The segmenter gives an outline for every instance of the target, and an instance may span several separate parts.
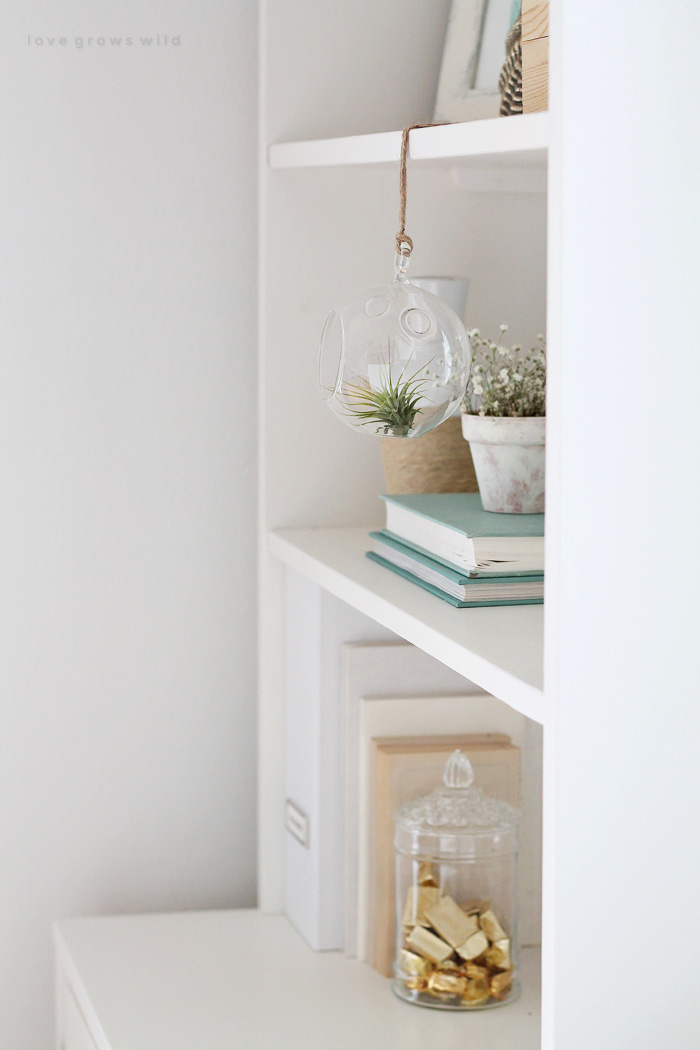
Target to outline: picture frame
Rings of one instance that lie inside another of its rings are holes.
[[[433,119],[435,123],[466,121],[498,117],[501,98],[498,86],[498,78],[505,59],[505,41],[513,20],[514,6],[519,6],[515,0],[452,0],[446,35]]]

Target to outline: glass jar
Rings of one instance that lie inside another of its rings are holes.
[[[517,928],[519,813],[513,806],[491,797],[473,785],[474,774],[467,756],[457,749],[448,759],[443,776],[444,786],[431,794],[402,806],[395,815],[397,938],[393,990],[398,997],[415,1004],[437,1008],[464,1010],[495,1007],[514,1000],[519,993]]]

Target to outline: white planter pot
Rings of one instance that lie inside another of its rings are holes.
[[[482,502],[485,510],[506,513],[539,513],[544,511],[545,477],[545,417],[492,417],[462,414],[462,434],[470,445]]]

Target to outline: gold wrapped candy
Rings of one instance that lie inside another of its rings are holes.
[[[489,975],[489,971],[486,967],[478,965],[472,962],[467,962],[466,966],[464,967],[466,975],[469,979],[488,979]]]
[[[510,944],[509,939],[505,937],[497,941],[485,952],[486,963],[492,968],[502,970],[507,970],[511,968]]]
[[[428,991],[434,994],[436,993],[451,996],[462,996],[466,992],[468,980],[462,975],[455,973],[448,973],[436,971],[430,977],[428,983]]]
[[[490,997],[489,981],[483,979],[471,980],[466,982],[466,987],[462,995],[463,1001],[472,1008],[484,1004]]]
[[[416,976],[404,980],[404,984],[408,989],[423,992],[427,991],[429,983],[428,978],[424,977]]]
[[[477,929],[464,943],[456,947],[457,954],[466,961],[470,961],[484,954],[489,948],[489,942],[483,930]]]
[[[466,915],[449,896],[443,896],[437,902],[426,909],[425,914],[430,925],[438,934],[442,938],[455,948],[464,943],[468,938],[479,930],[479,923],[477,917]]]
[[[408,937],[408,945],[417,953],[435,963],[439,964],[452,955],[452,949],[450,945],[443,941],[432,932],[421,926],[416,926]]]
[[[506,998],[510,991],[512,986],[512,971],[507,971],[494,974],[489,983],[490,995],[497,999],[502,1000]]]
[[[493,911],[489,909],[480,914],[479,924],[481,928],[492,943],[506,938],[506,934]]]
[[[435,877],[432,864],[428,861],[420,861],[419,865],[417,883],[421,886],[438,887],[438,882]]]
[[[430,972],[431,968],[428,960],[403,948],[401,952],[400,964],[402,972],[414,976],[426,977]]]
[[[510,940],[488,900],[473,899],[460,906],[448,895],[440,893],[432,865],[428,862],[420,862],[418,870],[418,884],[409,888],[402,921],[405,944],[400,953],[398,972],[406,988],[424,995],[469,1008],[479,1007],[492,999],[503,1001],[512,991],[513,969]]]
[[[402,922],[403,927],[429,926],[430,924],[426,916],[426,910],[438,903],[440,896],[439,887],[421,885],[410,887],[407,897]]]

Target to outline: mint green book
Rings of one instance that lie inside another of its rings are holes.
[[[385,530],[369,532],[369,536],[373,541],[374,553],[437,587],[465,600],[469,600],[479,584],[493,595],[497,595],[499,589],[509,590],[515,595],[542,597],[544,592],[544,574],[514,572],[508,573],[468,572],[430,557],[424,552],[403,543]]]
[[[468,600],[461,599],[423,580],[406,570],[381,557],[372,550],[365,553],[367,558],[422,588],[429,593],[447,602],[456,608],[468,608],[517,605],[536,605],[543,604],[543,597],[528,597],[506,598],[490,597],[481,593],[480,597],[475,597]],[[492,587],[493,585],[484,583],[482,587]]]
[[[375,553],[380,555],[388,562],[394,562],[406,569],[419,575],[422,567],[429,572],[437,572],[455,584],[462,584],[475,580],[525,580],[543,582],[545,578],[544,572],[524,572],[514,569],[490,571],[483,569],[461,569],[456,565],[440,561],[433,555],[418,547],[412,546],[398,539],[394,533],[381,529],[369,533],[369,538],[375,541]]]
[[[501,574],[530,573],[541,574],[544,570],[544,514],[504,514],[485,511],[478,493],[448,493],[444,494],[384,495],[386,509],[386,530],[400,541],[438,560],[470,573],[476,572]]]

